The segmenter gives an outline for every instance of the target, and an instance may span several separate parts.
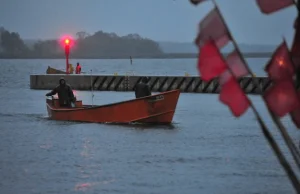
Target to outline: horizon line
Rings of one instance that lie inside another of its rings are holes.
[[[151,39],[151,40],[156,42],[159,43],[168,43],[185,44],[189,44],[189,43],[193,45],[194,43],[194,41],[189,42],[187,41],[178,41],[162,40],[155,40]],[[250,45],[248,46],[252,45],[267,46],[277,46],[276,44],[264,43],[253,43],[237,42],[237,44],[244,45]],[[25,41],[40,41],[53,40],[57,40],[60,38],[42,38],[44,39],[39,38],[33,39],[35,38],[22,38],[24,42]]]

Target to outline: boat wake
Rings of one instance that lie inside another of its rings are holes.
[[[34,118],[36,120],[48,120],[48,116],[44,114],[36,114],[20,113],[0,113],[0,118],[12,118],[16,119],[14,118],[23,119],[30,119]]]
[[[47,125],[54,125],[58,126],[69,125],[74,125],[78,124],[78,123],[70,121],[56,121],[49,118],[48,115],[42,114],[35,114],[17,113],[0,113],[0,122],[2,121],[9,122],[13,122],[16,120],[26,122],[33,122],[35,123],[44,122],[42,123],[47,122]]]
[[[2,119],[6,120],[10,118],[13,119],[24,120],[43,121],[51,121],[55,123],[57,125],[64,125],[77,124],[81,124],[85,123],[88,124],[89,122],[66,121],[57,121],[53,120],[46,114],[39,114],[19,113],[0,113],[0,121],[2,117]],[[97,124],[102,124],[114,126],[119,126],[132,129],[141,130],[153,129],[164,130],[174,130],[179,129],[178,124],[180,123],[173,122],[170,124],[162,124],[132,123],[111,123],[105,122],[107,123],[99,123]]]

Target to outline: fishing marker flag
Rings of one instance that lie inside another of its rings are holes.
[[[294,73],[295,75],[295,70],[293,65],[291,59],[288,47],[285,41],[283,41],[277,48],[271,58],[265,69],[269,76],[272,80],[277,81],[287,79],[293,77]]]
[[[242,89],[241,88],[239,84],[234,77],[231,76],[231,77],[227,82],[222,85],[219,97],[219,99],[223,104],[227,105],[235,117],[239,117],[247,111],[247,110],[250,106],[250,102],[249,100]]]
[[[230,70],[226,70],[219,78],[219,83],[222,85],[228,81],[232,76],[233,73],[236,78],[239,78],[247,75],[250,74],[250,73],[247,68],[243,61],[242,57],[239,52],[236,49],[228,55],[226,59],[226,62]]]
[[[195,42],[199,47],[203,46],[206,42],[207,41],[211,39],[214,40],[219,49],[223,47],[229,42],[230,38],[226,24],[224,23],[221,15],[217,8],[214,8],[199,24],[199,32]]]
[[[299,98],[296,92],[293,82],[292,78],[284,80],[277,82],[275,82],[273,86],[266,91],[264,95],[264,98],[267,104],[271,111],[277,115],[277,116],[282,117],[298,108],[299,108]]]
[[[214,78],[219,76],[220,75],[227,69],[227,66],[225,62],[222,57],[221,53],[220,53],[218,48],[213,40],[209,40],[203,47],[200,47],[200,51],[198,60],[198,64],[197,66],[199,71],[201,75],[201,79],[205,81],[209,81]]]

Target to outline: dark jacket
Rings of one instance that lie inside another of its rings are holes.
[[[58,94],[59,102],[60,106],[71,106],[71,102],[74,102],[75,100],[75,98],[73,92],[71,88],[68,84],[62,84],[64,85],[59,85],[50,92],[45,95],[47,96],[51,96],[56,94],[56,93]]]
[[[141,98],[147,96],[151,96],[151,93],[150,88],[148,84],[141,82],[143,83],[138,83],[136,86],[135,90],[135,94],[136,98]]]

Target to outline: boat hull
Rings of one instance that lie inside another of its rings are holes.
[[[111,104],[99,106],[92,106],[90,105],[82,106],[80,101],[78,106],[74,108],[61,108],[57,107],[57,100],[51,100],[47,99],[47,109],[49,118],[56,120],[75,121],[84,122],[107,123],[131,123],[135,122],[140,123],[165,124],[169,124],[172,122],[175,111],[180,94],[180,90],[175,90],[171,91],[165,92],[159,94],[147,97]]]
[[[48,67],[46,71],[46,74],[66,74],[66,72],[59,70],[56,69],[49,66]]]

